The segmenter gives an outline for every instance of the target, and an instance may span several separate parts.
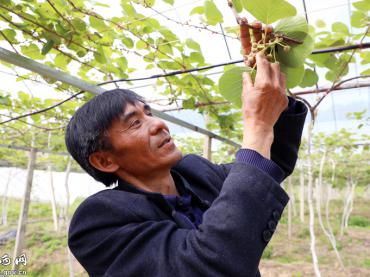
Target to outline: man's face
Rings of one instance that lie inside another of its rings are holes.
[[[124,113],[117,119],[113,121],[108,131],[108,138],[113,148],[111,152],[115,162],[119,165],[119,169],[116,173],[120,176],[122,171],[126,174],[137,177],[149,176],[157,171],[170,169],[174,165],[180,160],[182,155],[180,151],[175,145],[170,135],[167,125],[161,120],[152,116],[151,111],[149,106],[141,102],[138,102],[134,105],[128,104]]]

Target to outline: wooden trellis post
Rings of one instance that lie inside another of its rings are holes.
[[[31,148],[29,155],[29,159],[27,171],[26,185],[20,213],[19,218],[16,239],[15,246],[14,250],[13,261],[19,256],[24,248],[25,243],[24,242],[26,227],[28,216],[28,212],[29,208],[31,191],[32,187],[33,175],[36,163],[36,157],[37,151],[35,148]],[[13,270],[17,270],[19,268],[19,264],[13,263],[12,268]]]
[[[211,161],[212,157],[212,138],[210,136],[206,136],[205,139],[203,151],[203,157],[204,157],[210,161]]]
[[[58,231],[58,225],[57,206],[55,196],[54,184],[53,180],[52,163],[51,158],[51,154],[49,154],[48,159],[48,167],[47,165],[49,176],[49,182],[51,193],[51,201],[53,220],[54,226],[54,230],[57,231]],[[50,152],[51,148],[51,133],[49,130],[48,139],[48,149]]]
[[[203,151],[203,157],[211,161],[212,157],[212,137],[208,135],[205,136]],[[210,119],[208,114],[206,114],[204,118],[206,126],[209,123]]]

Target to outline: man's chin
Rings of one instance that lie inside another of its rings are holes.
[[[175,166],[182,158],[182,153],[176,146],[176,148],[173,152],[172,154],[171,152],[171,167]]]

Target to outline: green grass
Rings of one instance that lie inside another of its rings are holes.
[[[363,265],[365,268],[369,268],[370,270],[370,258],[365,258],[363,261]]]
[[[370,219],[366,218],[362,216],[353,216],[349,218],[349,223],[348,221],[349,226],[354,226],[358,227],[369,228],[370,226]]]

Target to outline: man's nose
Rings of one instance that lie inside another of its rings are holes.
[[[166,130],[168,133],[168,128],[166,124],[160,119],[155,117],[151,117],[149,129],[150,135],[155,135],[160,131]]]

